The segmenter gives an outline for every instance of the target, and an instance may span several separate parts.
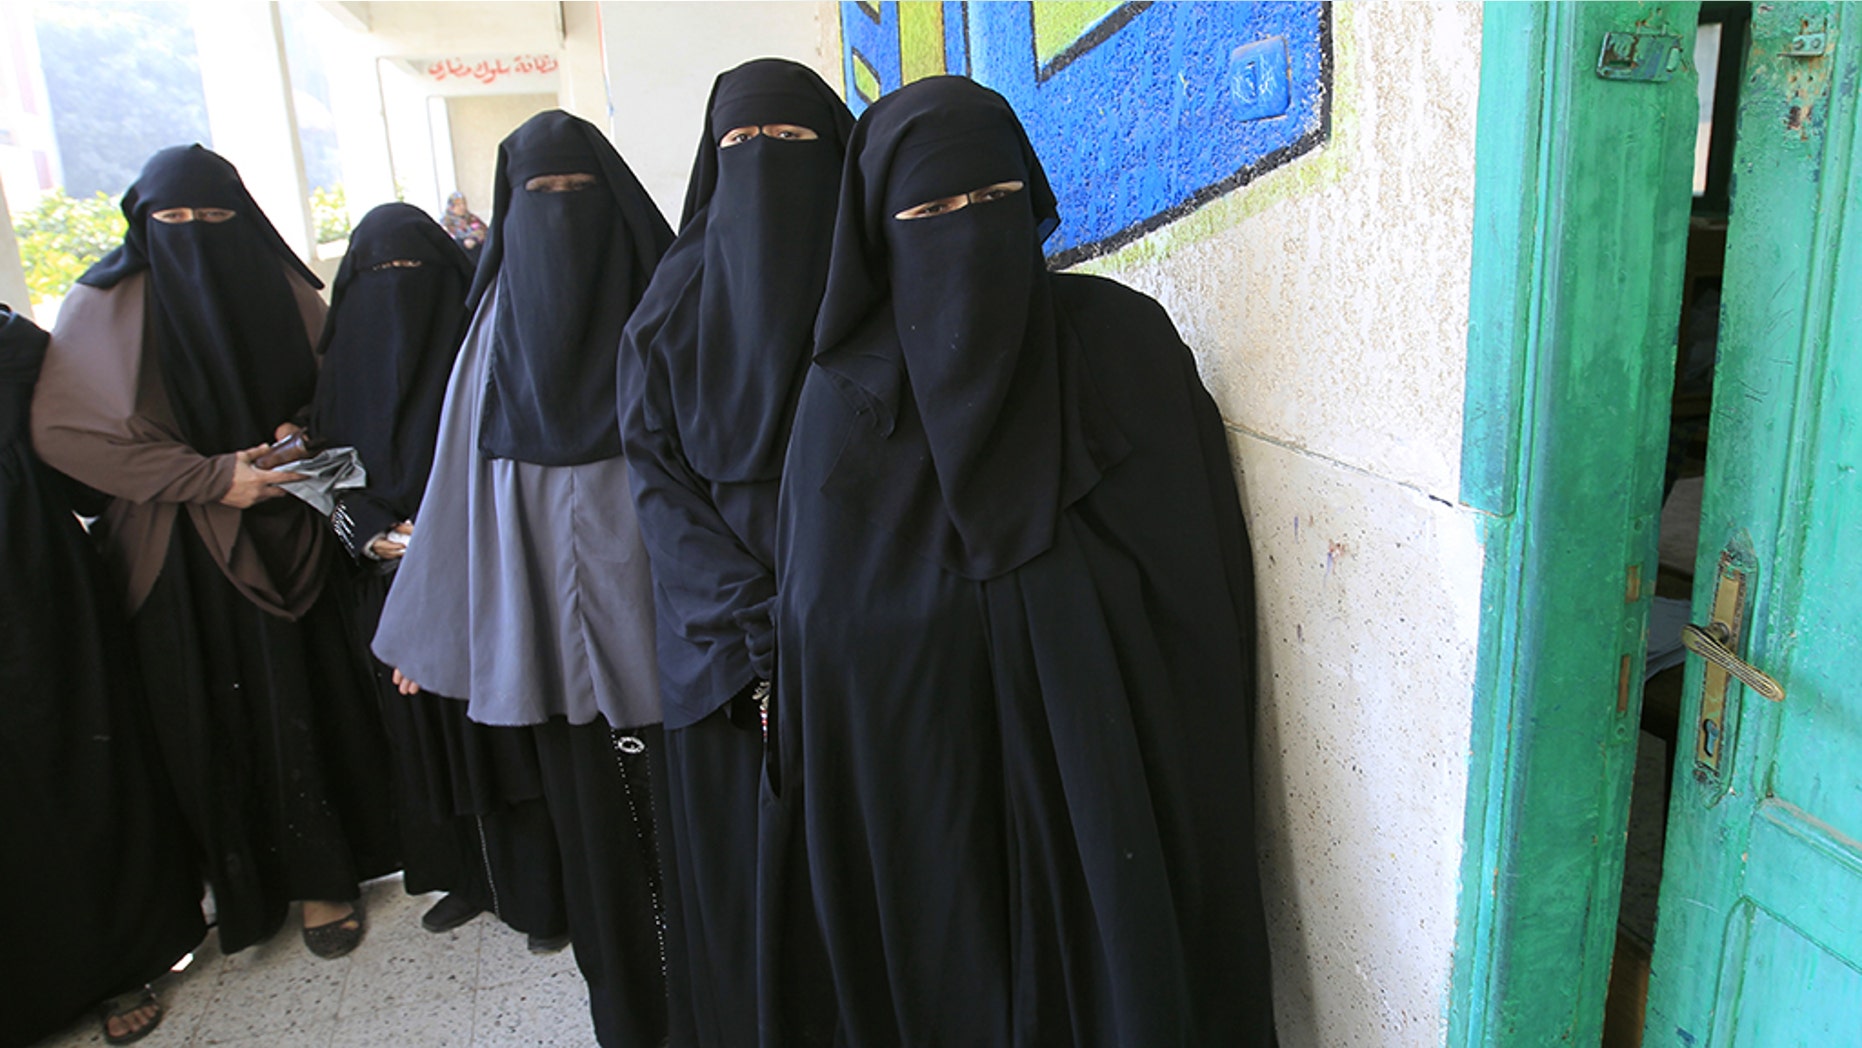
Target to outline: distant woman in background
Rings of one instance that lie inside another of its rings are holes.
[[[399,866],[386,778],[387,749],[367,665],[352,648],[342,610],[344,585],[326,520],[276,486],[297,476],[254,465],[274,441],[293,435],[314,394],[323,308],[316,280],[279,237],[227,161],[197,145],[155,153],[124,197],[125,243],[81,276],[60,311],[33,404],[33,442],[46,462],[112,498],[102,516],[103,541],[128,610],[157,739],[216,904],[220,945],[228,954],[267,938],[283,924],[291,900],[302,900],[303,940],[319,957],[341,956],[362,938],[359,883]]]
[[[466,197],[462,192],[455,191],[448,198],[442,221],[444,230],[467,254],[474,266],[480,257],[487,234],[487,227],[481,219],[469,210]]]
[[[28,411],[48,337],[29,321],[0,305],[0,682],[0,899],[0,938],[9,956],[0,985],[7,997],[0,1046],[24,1046],[56,1031],[113,993],[134,993],[126,1005],[100,1012],[108,1044],[130,1043],[161,1022],[161,1006],[146,986],[204,938],[198,873],[156,752],[122,607],[73,508],[91,495],[39,462],[26,436]]]

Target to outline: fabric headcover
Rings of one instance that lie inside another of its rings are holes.
[[[232,164],[198,145],[156,152],[124,197],[122,207],[128,222],[124,243],[79,279],[82,284],[106,288],[141,270],[150,272],[150,323],[156,330],[160,370],[174,419],[191,447],[205,455],[231,452],[271,440],[275,426],[302,408],[313,395],[317,372],[304,322],[287,278],[287,268],[315,287],[323,286],[286,245],[247,191]],[[178,207],[229,209],[235,216],[224,222],[162,223],[150,217],[155,212]]]
[[[1018,120],[1001,96],[962,77],[939,77],[916,82],[874,103],[855,130],[842,188],[828,287],[817,327],[818,364],[874,419],[874,434],[851,437],[824,490],[858,507],[877,525],[895,530],[917,553],[969,578],[989,578],[1013,569],[1050,546],[1058,513],[1089,490],[1125,445],[1097,411],[1075,336],[1057,313],[1040,245],[1058,224],[1056,198]],[[932,217],[901,221],[893,216],[906,208],[1007,181],[1023,181],[1022,191]]]
[[[27,318],[11,310],[10,306],[0,303],[0,447],[26,439],[33,393],[46,351],[48,335]]]
[[[623,327],[672,237],[671,230],[611,144],[594,126],[557,109],[533,116],[502,142],[497,163],[495,213],[469,302],[475,311],[495,283],[497,292],[478,442],[482,455],[550,466],[575,465],[613,457],[621,453],[614,372]],[[587,189],[557,193],[525,190],[525,183],[538,175],[589,174],[597,181]]]
[[[680,238],[630,330],[645,341],[646,366],[664,370],[666,402],[659,402],[659,389],[641,409],[650,428],[676,428],[684,455],[698,473],[715,482],[773,481],[780,473],[794,403],[810,356],[814,318],[823,292],[842,160],[854,121],[846,106],[814,71],[791,61],[761,58],[719,75],[707,109],[707,130],[693,167]],[[717,143],[733,127],[796,124],[816,132],[814,140],[781,140],[761,135],[724,149]]]
[[[463,304],[474,272],[467,254],[424,211],[402,202],[376,206],[355,228],[336,280],[323,334],[323,358],[311,429],[323,442],[357,447],[369,476],[368,493],[393,508],[397,520],[411,518],[419,502],[432,461],[444,391],[467,319]]]

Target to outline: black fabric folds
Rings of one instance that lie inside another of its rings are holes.
[[[369,475],[366,489],[342,496],[355,543],[365,542],[397,522],[413,519],[431,468],[445,389],[467,320],[464,303],[474,272],[466,253],[424,211],[397,202],[374,208],[356,227],[334,285],[322,343],[323,364],[313,409],[311,431],[326,444],[355,446]]]
[[[642,527],[654,564],[660,679],[667,728],[683,728],[708,715],[757,676],[768,676],[776,488],[796,396],[809,362],[813,322],[824,284],[841,160],[853,123],[847,109],[815,72],[793,62],[762,58],[721,74],[714,86],[678,238],[629,324],[617,381],[624,435]],[[796,124],[816,132],[815,140],[787,141],[762,135],[724,149],[718,140],[733,127]]]
[[[533,116],[502,142],[497,163],[495,209],[488,240],[467,305],[473,313],[495,285],[499,303],[477,439],[484,455],[550,466],[576,465],[614,457],[621,452],[617,407],[611,394],[623,326],[674,235],[622,158],[594,125],[556,109]],[[525,189],[534,176],[595,175],[596,184],[566,193]]]
[[[679,241],[667,260],[669,279],[657,280],[631,329],[650,338],[651,367],[663,369],[666,382],[648,393],[645,422],[655,429],[676,428],[685,456],[700,475],[720,483],[771,480],[779,475],[787,431],[825,281],[834,205],[842,160],[854,121],[846,107],[813,70],[785,60],[763,58],[720,75],[707,108],[707,127],[689,183]],[[720,138],[732,128],[793,123],[817,132],[815,140],[787,141],[764,135],[721,149]]]
[[[190,446],[204,454],[220,454],[271,441],[274,428],[309,401],[316,381],[316,364],[280,258],[315,287],[323,286],[286,245],[247,191],[231,163],[196,144],[162,150],[152,156],[121,202],[128,224],[124,243],[80,278],[81,283],[106,289],[139,270],[149,271],[151,324],[156,329],[160,369],[171,409]],[[235,214],[224,222],[161,223],[150,217],[155,212],[178,207],[227,209]]]
[[[66,498],[65,479],[35,457],[27,435],[27,414],[48,337],[29,321],[0,305],[0,683],[0,896],[14,901],[0,910],[0,938],[11,954],[4,965],[7,1007],[0,1045],[25,1045],[51,1035],[106,997],[150,981],[204,938],[199,876],[154,749],[126,625],[100,561]]]
[[[907,1042],[1008,1048],[1220,1045],[1271,1048],[1275,1035],[1252,794],[1255,623],[1251,559],[1222,421],[1168,315],[1147,297],[1103,279],[1045,272],[1036,245],[1057,210],[1014,116],[998,95],[959,79],[909,84],[867,110],[851,142],[816,360],[798,399],[781,483],[775,609],[778,650],[758,826],[759,1019],[767,1044],[874,1048]],[[903,221],[898,211],[1013,179],[1022,191]]]
[[[826,484],[881,527],[902,529],[910,549],[969,578],[989,578],[1022,564],[1052,543],[1057,513],[1084,494],[1123,453],[1124,439],[1105,425],[1093,390],[1085,385],[1076,337],[1057,322],[1040,244],[1058,223],[1055,197],[1018,121],[1002,97],[962,77],[925,79],[874,104],[855,129],[841,195],[828,286],[818,321],[816,362],[862,402],[886,440],[852,446]],[[929,219],[902,222],[892,216],[908,207],[1007,181],[1023,182],[1024,190]]]

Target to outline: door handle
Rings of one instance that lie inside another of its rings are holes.
[[[1683,626],[1681,639],[1685,648],[1725,671],[1767,699],[1776,702],[1782,702],[1785,697],[1785,690],[1775,679],[1741,658],[1730,648],[1731,632],[1724,623],[1716,621],[1705,627],[1689,624]]]

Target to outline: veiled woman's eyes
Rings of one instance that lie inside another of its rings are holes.
[[[800,125],[781,123],[773,123],[759,126],[752,125],[731,129],[722,136],[719,142],[719,148],[728,148],[761,136],[780,141],[808,141],[817,139],[818,135],[813,129]]]
[[[998,201],[1022,190],[1025,184],[1018,180],[1010,180],[991,184],[969,192],[922,203],[896,213],[894,217],[899,220],[911,220],[943,215],[973,204],[982,204]]]
[[[423,261],[418,259],[390,259],[370,266],[368,271],[372,272],[393,269],[406,269],[419,268],[423,265]]]
[[[524,187],[527,191],[546,193],[560,193],[584,190],[595,186],[598,180],[595,175],[587,173],[569,173],[534,176],[525,182]]]
[[[175,207],[152,212],[149,217],[166,224],[180,224],[197,221],[215,224],[227,221],[236,216],[236,211],[230,209],[201,207]]]

